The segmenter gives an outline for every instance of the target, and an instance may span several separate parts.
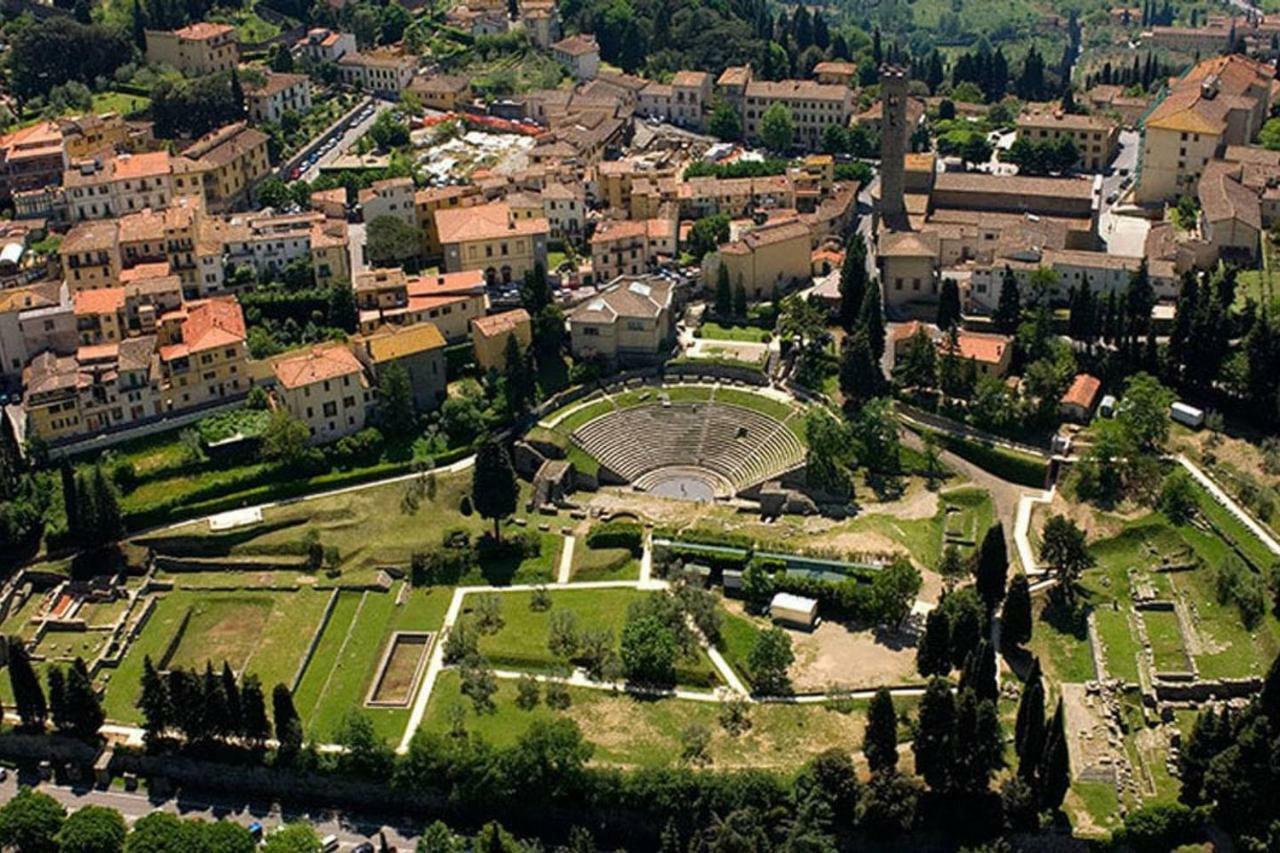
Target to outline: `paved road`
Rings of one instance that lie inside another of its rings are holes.
[[[360,138],[368,131],[381,113],[391,109],[395,106],[395,102],[383,100],[374,100],[375,109],[366,119],[351,126],[339,136],[337,144],[331,149],[320,157],[312,167],[301,174],[301,179],[311,183],[320,175],[320,168],[324,165],[332,162],[348,150]]]
[[[130,825],[140,818],[159,810],[179,815],[184,818],[199,818],[211,821],[223,819],[247,826],[255,821],[261,823],[268,832],[280,824],[290,822],[310,822],[322,837],[331,834],[338,837],[342,849],[349,850],[361,842],[372,840],[376,845],[379,830],[384,832],[388,843],[403,851],[414,850],[418,828],[390,818],[382,819],[372,816],[359,816],[316,808],[297,808],[266,802],[202,793],[160,799],[141,792],[73,787],[25,778],[20,781],[54,797],[71,812],[90,804],[118,809]],[[19,781],[13,773],[0,786],[0,801],[7,801],[16,794]]]

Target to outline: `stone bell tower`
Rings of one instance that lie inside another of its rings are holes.
[[[880,69],[880,80],[882,107],[880,185],[880,219],[883,227],[893,230],[905,230],[909,228],[906,215],[904,195],[904,167],[908,143],[907,114],[906,110],[908,87],[907,69],[885,63]]]

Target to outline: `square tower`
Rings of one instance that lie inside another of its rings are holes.
[[[894,230],[908,229],[904,196],[905,156],[908,144],[907,115],[908,77],[906,68],[885,63],[880,70],[881,101],[882,105],[880,184],[880,218],[883,225]]]

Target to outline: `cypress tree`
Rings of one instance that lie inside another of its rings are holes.
[[[872,772],[893,771],[897,763],[897,718],[891,694],[886,688],[881,688],[874,695],[869,705],[866,729],[864,734],[863,751]]]
[[[234,674],[231,669],[228,662],[224,660],[220,675],[221,691],[225,698],[226,718],[226,735],[240,736],[244,734],[244,725],[241,692]]]
[[[865,240],[860,232],[855,232],[846,245],[845,255],[840,274],[840,293],[841,299],[839,317],[841,326],[847,334],[853,332],[859,318],[865,296],[868,275],[866,266],[867,250]]]
[[[1010,267],[1006,265],[1002,278],[997,307],[993,319],[998,330],[1004,334],[1011,334],[1016,331],[1021,315],[1021,302],[1018,282],[1016,276]]]
[[[944,278],[941,285],[936,319],[938,327],[944,331],[948,330],[954,325],[958,324],[961,318],[961,307],[959,290],[956,281],[951,278]]]
[[[947,675],[951,671],[950,647],[951,639],[950,622],[946,611],[940,607],[935,607],[927,614],[924,633],[917,650],[917,670],[920,675],[926,677]]]
[[[204,701],[205,719],[204,736],[212,739],[224,737],[231,732],[228,710],[228,703],[221,679],[214,671],[210,661],[206,661],[206,667],[200,682],[200,692]]]
[[[733,295],[727,266],[723,263],[718,267],[714,306],[715,313],[719,317],[726,318],[731,315]]]
[[[147,742],[151,743],[163,736],[168,728],[173,724],[173,714],[166,682],[162,679],[152,663],[150,656],[145,656],[144,661],[144,670],[141,681],[141,691],[137,706],[142,713]]]
[[[56,729],[60,732],[68,731],[71,726],[68,714],[66,687],[64,674],[61,668],[57,666],[51,666],[47,672],[49,716]]]
[[[954,668],[962,668],[971,651],[983,637],[982,607],[977,597],[963,590],[954,595],[966,596],[959,600],[958,606],[950,614],[951,663]]]
[[[864,296],[861,314],[862,323],[873,355],[877,364],[884,355],[886,335],[881,298],[878,281],[873,279],[868,287]]]
[[[94,513],[94,525],[92,529],[95,543],[104,544],[116,541],[123,535],[124,530],[118,495],[114,483],[101,465],[95,465],[92,481]]]
[[[1019,758],[1019,769],[1024,778],[1033,779],[1040,761],[1045,739],[1045,694],[1038,658],[1033,658],[1019,703],[1015,724],[1015,750]]]
[[[41,683],[32,666],[23,640],[16,636],[10,636],[8,646],[8,668],[17,712],[25,728],[42,730],[47,716],[47,704]]]
[[[1019,573],[1011,581],[1001,614],[1001,640],[1006,648],[1017,648],[1030,640],[1033,628],[1032,609],[1028,580],[1025,574]]]
[[[69,532],[74,536],[78,536],[83,533],[75,527],[81,519],[78,503],[79,494],[77,484],[75,471],[68,460],[63,459],[59,467],[64,508],[64,512]]]
[[[959,686],[961,690],[972,690],[979,699],[995,700],[998,695],[997,666],[995,652],[988,639],[982,638],[967,657],[962,672]]]
[[[1044,751],[1038,772],[1041,806],[1043,810],[1054,811],[1060,807],[1070,784],[1069,752],[1064,717],[1063,703],[1060,698],[1048,731]]]
[[[917,730],[913,745],[916,772],[935,791],[947,790],[953,750],[952,737],[955,721],[955,704],[949,682],[936,676],[929,683],[920,701]]]
[[[77,657],[66,673],[65,696],[71,732],[75,736],[86,740],[96,737],[105,719],[105,714],[98,694],[94,688],[87,666],[82,658]]]
[[[303,740],[303,730],[301,721],[296,712],[289,689],[284,684],[277,684],[273,689],[272,699],[275,734],[280,759],[287,764],[293,761],[300,751]]]
[[[1005,596],[1008,565],[1008,556],[1004,537],[1002,524],[997,520],[986,532],[980,545],[976,569],[976,587],[986,606],[988,614],[993,613]]]
[[[270,734],[270,725],[267,718],[264,693],[257,676],[250,674],[245,677],[240,693],[240,701],[242,728],[241,733],[251,745],[260,746],[266,741]]]

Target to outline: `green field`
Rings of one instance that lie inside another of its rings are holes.
[[[1099,636],[1103,643],[1106,651],[1105,657],[1108,673],[1112,677],[1122,678],[1129,683],[1138,683],[1139,678],[1137,658],[1140,648],[1133,635],[1126,610],[1116,610],[1104,607],[1095,611],[1094,616]]]
[[[639,577],[640,561],[628,549],[616,548],[591,548],[586,546],[585,542],[580,541],[575,548],[573,558],[571,580],[576,581],[635,580]]]
[[[1184,672],[1188,670],[1188,659],[1179,626],[1176,614],[1169,611],[1144,611],[1142,617],[1153,652],[1155,668],[1159,672]]]
[[[761,343],[765,342],[772,334],[771,330],[759,327],[749,326],[725,325],[709,321],[703,323],[698,329],[699,337],[712,340],[724,340],[740,342]]]
[[[565,664],[550,653],[547,647],[551,615],[555,610],[564,609],[574,614],[578,629],[605,627],[619,638],[630,604],[654,593],[625,588],[576,590],[555,589],[550,591],[552,606],[550,610],[536,611],[530,608],[533,592],[502,593],[499,598],[504,625],[496,634],[480,636],[479,651],[495,668],[548,672],[562,671]],[[716,678],[714,669],[704,652],[699,651],[695,659],[682,659],[677,666],[677,677],[681,684],[703,687],[712,685]],[[474,596],[469,596],[464,602],[461,619],[467,619],[475,602]]]
[[[327,604],[328,593],[305,590],[294,593],[254,592],[250,593],[175,591],[162,595],[140,636],[130,646],[118,668],[103,670],[108,684],[103,704],[109,719],[121,722],[138,722],[140,717],[135,705],[145,657],[149,656],[158,668],[185,618],[186,626],[169,664],[203,669],[207,660],[218,670],[225,659],[239,675],[247,671],[258,676],[268,693],[277,683],[290,684]]]
[[[370,718],[377,733],[390,742],[398,741],[408,720],[409,708],[364,708],[363,704],[375,677],[387,644],[396,630],[439,631],[454,590],[445,587],[412,590],[404,604],[397,605],[398,587],[387,593],[346,591],[341,593],[330,620],[294,694],[296,706],[309,736],[323,742],[330,739],[348,712],[357,711]]]
[[[477,713],[470,700],[460,695],[458,675],[446,670],[437,681],[421,730],[437,733],[449,732],[458,707],[466,730],[497,746],[511,745],[533,721],[563,716],[576,721],[594,748],[593,763],[630,767],[672,766],[681,759],[681,732],[692,726],[703,727],[711,733],[708,751],[712,766],[724,768],[751,767],[793,771],[820,751],[837,747],[857,754],[860,749],[865,716],[865,702],[841,703],[839,711],[823,705],[760,704],[749,708],[750,729],[736,738],[720,725],[718,704],[671,699],[647,699],[605,690],[570,688],[571,706],[561,713],[541,703],[528,712],[515,706],[516,682],[500,680],[494,713]],[[899,710],[910,710],[915,702],[901,699],[895,701]]]
[[[750,683],[748,662],[749,656],[761,632],[761,627],[750,618],[730,613],[724,612],[722,618],[719,649],[730,666],[746,683]]]

